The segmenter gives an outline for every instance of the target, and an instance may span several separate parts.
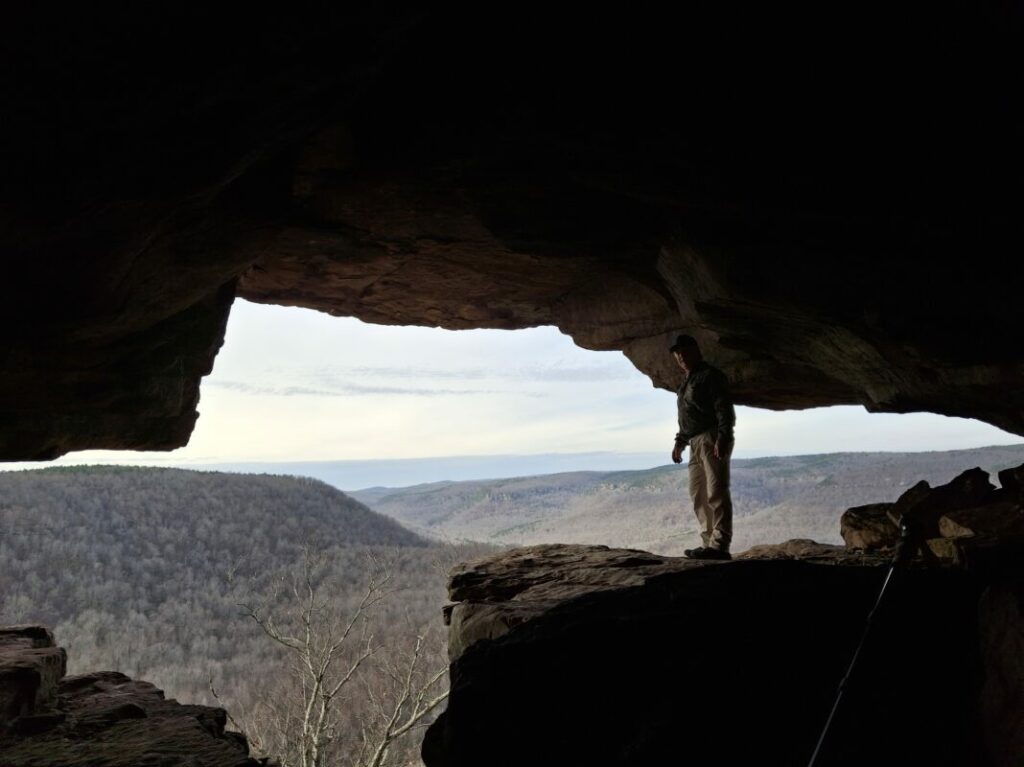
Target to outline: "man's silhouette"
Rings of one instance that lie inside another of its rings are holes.
[[[705,362],[696,340],[689,335],[679,335],[670,349],[676,361],[686,374],[686,379],[677,392],[679,431],[676,436],[672,457],[673,463],[681,463],[683,449],[690,446],[689,471],[689,489],[704,546],[683,551],[685,556],[697,559],[732,559],[729,550],[732,537],[732,504],[729,485],[730,459],[734,443],[735,414],[726,376],[721,371]]]

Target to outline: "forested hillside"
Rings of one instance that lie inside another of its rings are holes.
[[[445,573],[452,563],[483,554],[489,546],[552,541],[597,543],[674,554],[697,542],[686,490],[686,467],[664,466],[644,471],[584,472],[489,481],[439,483],[400,489],[374,489],[348,495],[320,481],[296,477],[143,468],[81,467],[0,473],[0,623],[40,622],[54,628],[58,641],[69,649],[70,673],[111,668],[154,683],[181,700],[224,705],[242,721],[271,721],[266,703],[289,702],[294,693],[285,646],[269,638],[252,617],[273,618],[276,629],[293,630],[307,584],[326,626],[341,627],[365,594],[370,576],[389,578],[339,658],[350,663],[372,645],[374,650],[345,701],[345,714],[331,740],[340,764],[352,764],[350,745],[376,714],[368,700],[384,701],[397,659],[408,658],[419,634],[432,637],[423,652],[423,669],[445,667],[440,608],[445,599]],[[976,465],[992,472],[1024,463],[1024,445],[939,453],[836,454],[733,461],[737,551],[757,543],[805,537],[838,542],[838,516],[849,506],[892,499],[921,478],[937,485]],[[279,575],[297,573],[309,551],[321,553],[308,584]],[[417,749],[412,739],[399,745],[410,755]],[[221,694],[218,702],[209,691],[211,678]]]
[[[506,544],[553,542],[596,543],[637,548],[678,556],[685,547],[698,544],[688,495],[685,463],[642,471],[570,473],[500,480],[436,483],[399,489],[376,488],[351,494],[376,510],[396,518],[414,530],[442,540],[472,540]],[[946,482],[964,470],[978,465],[991,473],[994,484],[997,470],[1024,463],[1024,444],[959,451],[915,453],[847,453],[737,460],[732,463],[732,484],[735,513],[735,552],[756,544],[805,537],[824,542],[839,543],[839,517],[847,507],[891,500],[923,478],[934,485]]]
[[[54,628],[58,641],[69,650],[70,674],[111,668],[151,682],[183,701],[215,703],[208,690],[211,675],[226,705],[236,714],[253,710],[260,699],[283,694],[285,655],[243,612],[242,604],[259,604],[286,627],[285,613],[298,601],[287,589],[275,591],[275,575],[300,566],[306,545],[326,554],[314,578],[326,610],[340,617],[350,614],[363,594],[372,571],[390,573],[387,598],[377,605],[366,628],[380,645],[405,646],[423,626],[434,626],[433,637],[443,639],[440,610],[445,601],[444,571],[452,560],[473,556],[477,550],[453,551],[428,542],[321,481],[292,477],[113,467],[86,467],[0,473],[0,623],[40,622]],[[435,643],[430,652],[443,652],[443,644]]]

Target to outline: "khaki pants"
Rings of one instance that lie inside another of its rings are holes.
[[[730,480],[729,467],[732,445],[720,459],[714,457],[714,446],[717,436],[716,432],[707,432],[690,439],[689,476],[689,490],[704,546],[728,551],[732,537],[732,504],[729,486]]]

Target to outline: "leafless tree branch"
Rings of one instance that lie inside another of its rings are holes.
[[[308,546],[303,549],[301,565],[288,579],[273,579],[269,595],[261,600],[239,604],[244,614],[291,659],[286,686],[278,695],[266,697],[260,711],[249,714],[243,727],[233,723],[248,734],[254,747],[278,759],[286,767],[389,767],[388,760],[396,740],[424,724],[448,695],[445,685],[446,665],[432,672],[424,672],[428,644],[423,632],[416,634],[410,650],[403,652],[396,643],[385,647],[369,629],[372,618],[393,593],[391,570],[377,559],[368,560],[369,577],[358,601],[346,613],[331,600],[324,576],[327,552]],[[363,695],[358,712],[348,710],[354,699],[344,692],[358,677]],[[211,676],[210,691],[219,700]],[[344,742],[339,733],[348,733],[350,742]]]

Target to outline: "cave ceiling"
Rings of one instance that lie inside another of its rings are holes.
[[[465,328],[558,327],[583,348],[621,351],[659,387],[673,389],[680,380],[666,349],[675,333],[690,332],[731,377],[739,404],[781,409],[852,403],[883,412],[925,411],[975,418],[1024,435],[1024,326],[1021,308],[1021,17],[1009,4],[955,3],[898,11],[888,4],[843,11],[813,5],[751,10],[728,6],[667,16],[513,8],[408,13],[310,4],[263,17],[218,10],[127,8],[51,18],[29,8],[11,16],[6,72],[0,244],[4,256],[0,459],[46,459],[84,448],[169,449],[185,444],[196,422],[200,379],[211,370],[234,298],[311,308],[376,323]]]

